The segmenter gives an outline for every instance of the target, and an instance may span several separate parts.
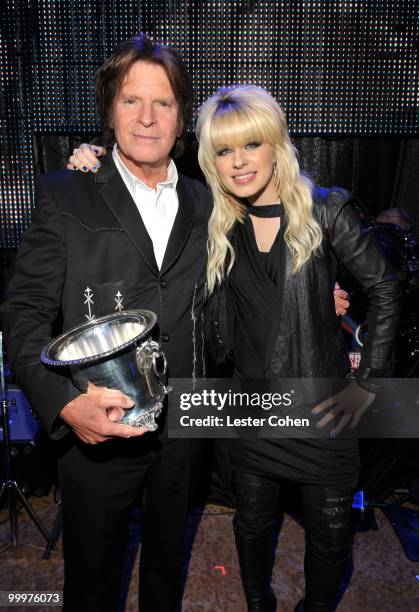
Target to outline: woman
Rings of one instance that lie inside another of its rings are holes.
[[[363,234],[349,194],[341,189],[319,189],[301,174],[294,148],[290,141],[284,114],[270,94],[257,87],[248,85],[219,89],[200,109],[196,130],[199,143],[199,161],[213,195],[214,207],[209,226],[207,280],[212,302],[209,310],[214,314],[216,337],[214,353],[220,363],[226,352],[220,354],[219,347],[230,346],[234,357],[235,375],[240,378],[342,378],[349,370],[332,299],[337,257],[352,272],[367,291],[370,302],[369,337],[364,349],[359,375],[360,388],[353,390],[359,409],[356,420],[374,398],[374,387],[364,380],[369,376],[381,377],[390,374],[393,337],[397,321],[399,290],[397,279],[390,273],[372,237]],[[233,482],[238,508],[233,522],[243,583],[249,612],[276,610],[276,602],[270,585],[273,535],[282,478],[301,483],[306,533],[305,575],[306,587],[304,603],[300,602],[296,609],[320,612],[332,610],[341,578],[350,555],[349,533],[351,506],[358,475],[358,447],[356,441],[333,439],[245,439],[231,445]],[[345,412],[338,427],[342,428],[352,417]],[[227,329],[234,331],[226,343]]]

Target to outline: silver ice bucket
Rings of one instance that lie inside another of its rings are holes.
[[[64,366],[69,368],[74,383],[82,392],[86,392],[89,384],[120,390],[132,399],[134,403],[133,407],[125,411],[119,422],[132,426],[145,426],[151,431],[157,430],[156,418],[161,414],[164,397],[168,390],[162,380],[166,375],[167,364],[165,356],[158,343],[151,339],[151,333],[157,321],[155,313],[148,310],[130,310],[104,316],[75,327],[52,341],[41,353],[41,361],[48,366]]]

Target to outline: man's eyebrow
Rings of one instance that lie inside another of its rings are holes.
[[[139,95],[134,93],[130,93],[129,91],[123,91],[121,90],[119,95],[122,97],[129,98],[138,99],[136,100],[141,100],[143,97]],[[172,96],[156,96],[152,98],[152,101],[164,101],[174,103],[176,102],[176,98]]]
[[[165,101],[170,102],[174,102],[176,101],[174,97],[170,96],[157,96],[152,100]]]

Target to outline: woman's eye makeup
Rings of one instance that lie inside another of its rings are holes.
[[[219,156],[223,156],[227,154],[233,150],[227,147],[223,147],[216,150],[216,155]]]
[[[228,146],[224,146],[217,149],[216,150],[216,155],[219,156],[224,156],[232,152],[233,148]],[[245,150],[252,150],[257,148],[261,146],[262,143],[257,141],[252,141],[245,144],[241,147]]]

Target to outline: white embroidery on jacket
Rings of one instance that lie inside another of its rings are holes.
[[[87,286],[84,292],[84,297],[86,298],[83,304],[87,304],[88,310],[88,314],[85,314],[85,318],[86,317],[88,321],[92,321],[95,317],[95,316],[92,312],[92,308],[91,308],[94,303],[93,299],[93,295],[94,295],[90,288]]]
[[[204,326],[205,322],[204,311],[204,305],[201,310],[201,348],[202,370],[202,377],[206,379],[206,370],[205,349],[205,345]],[[205,306],[207,298],[207,284],[205,284],[204,291],[204,296],[203,301]]]
[[[195,387],[196,379],[196,365],[197,361],[196,346],[196,321],[197,321],[195,313],[195,301],[197,289],[197,282],[195,284],[192,301],[191,312],[191,318],[193,325],[192,332],[193,354],[192,384],[194,390]]]
[[[123,297],[119,290],[118,290],[116,294],[115,295],[115,301],[116,303],[115,310],[118,310],[118,312],[122,312],[120,311],[124,309],[123,303],[122,305]]]

